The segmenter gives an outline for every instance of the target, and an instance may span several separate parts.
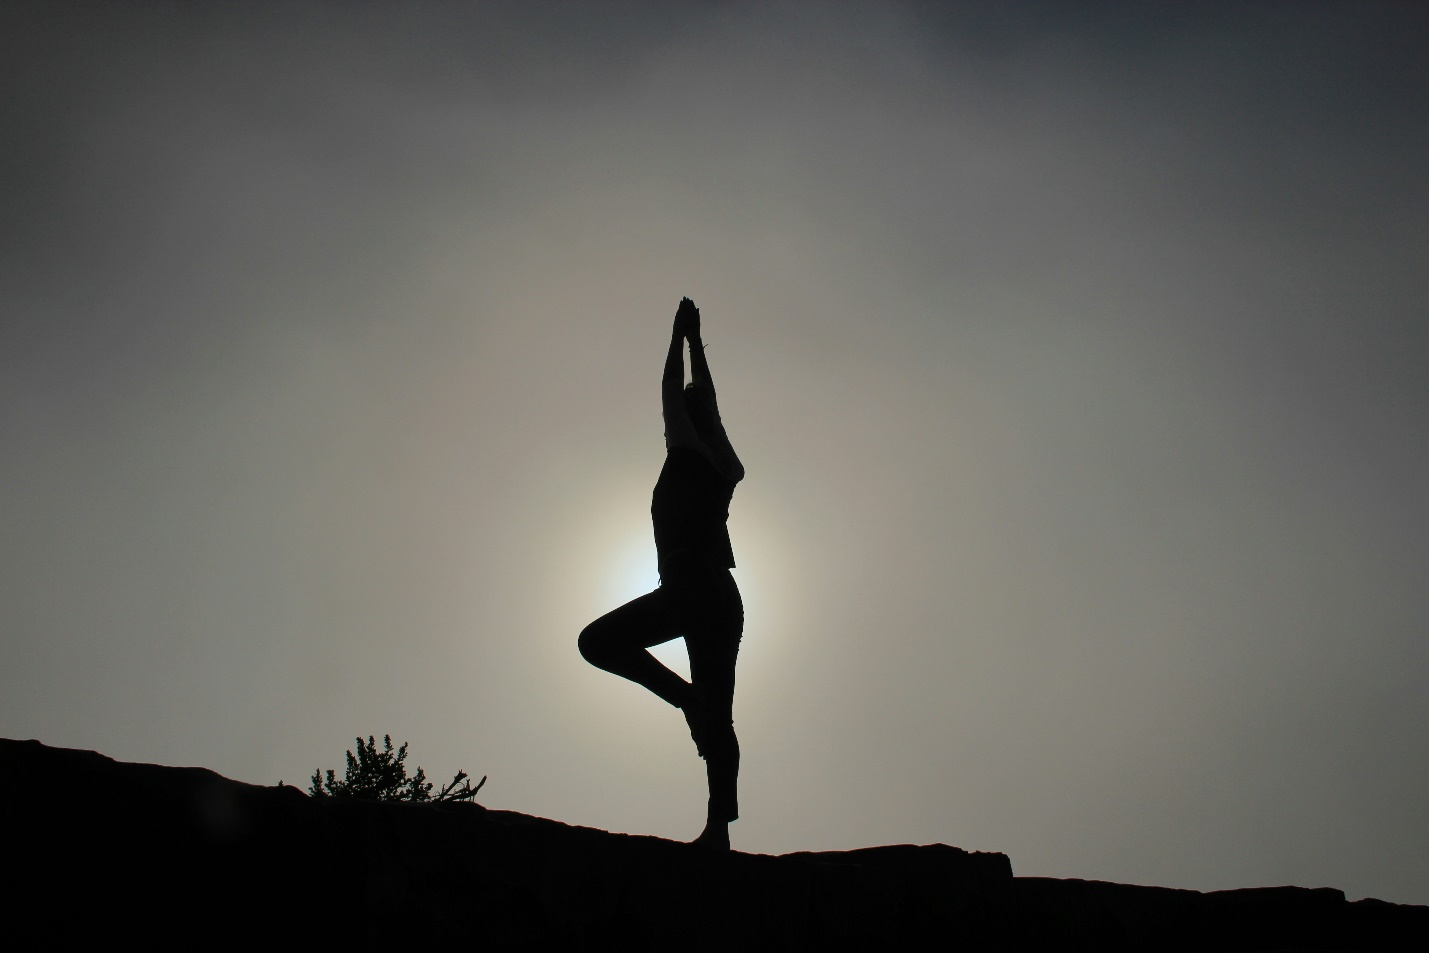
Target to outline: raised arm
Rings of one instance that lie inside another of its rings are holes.
[[[667,446],[685,445],[698,450],[726,477],[736,483],[743,479],[744,470],[728,439],[719,414],[713,382],[705,356],[701,337],[699,312],[691,300],[687,298],[682,300],[675,320],[675,333],[689,341],[693,394],[680,393],[679,397],[683,417],[688,422],[693,440],[676,444],[670,426],[671,415],[667,409]],[[696,402],[700,420],[692,420],[688,401],[692,397]],[[683,353],[673,359],[678,363],[677,380],[683,381]],[[679,346],[672,343],[672,355]]]
[[[687,337],[690,347],[691,377],[694,385],[705,388],[710,402],[715,401],[715,389],[704,352],[699,323],[699,313],[697,309],[693,309],[694,316]]]
[[[683,446],[700,449],[703,445],[688,412],[684,398],[684,371],[685,311],[683,302],[680,310],[677,314],[664,366],[661,385],[662,410],[665,427],[666,448]]]

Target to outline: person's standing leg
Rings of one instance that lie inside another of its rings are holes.
[[[743,610],[737,587],[727,572],[714,579],[715,584],[702,603],[701,624],[691,626],[686,638],[690,659],[692,689],[700,713],[695,721],[699,729],[697,740],[705,757],[709,795],[706,830],[696,842],[728,849],[727,824],[738,818],[737,780],[739,765],[739,746],[732,722],[732,707],[735,683],[735,668],[743,624]]]

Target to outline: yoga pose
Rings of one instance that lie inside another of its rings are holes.
[[[608,613],[585,628],[578,639],[581,653],[589,663],[638,683],[683,712],[700,756],[706,760],[709,796],[706,828],[694,843],[719,850],[729,850],[728,824],[738,817],[737,788],[739,749],[732,722],[735,665],[743,626],[743,603],[730,571],[734,563],[726,522],[733,490],[745,474],[720,421],[714,387],[703,351],[698,308],[686,297],[677,310],[661,386],[667,455],[653,494],[651,508],[660,577],[660,587]],[[689,683],[658,661],[647,648],[684,636],[692,674]],[[692,383],[684,385],[684,345],[689,341]]]

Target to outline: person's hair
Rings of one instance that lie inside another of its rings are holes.
[[[708,389],[691,382],[685,386],[683,397],[687,413],[698,434],[707,440],[719,430],[719,418],[714,400]]]

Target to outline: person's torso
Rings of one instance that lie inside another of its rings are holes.
[[[674,559],[692,557],[713,567],[731,568],[735,565],[726,523],[735,484],[724,478],[704,456],[692,449],[677,447],[669,450],[653,493],[651,510],[656,546],[662,569]]]

